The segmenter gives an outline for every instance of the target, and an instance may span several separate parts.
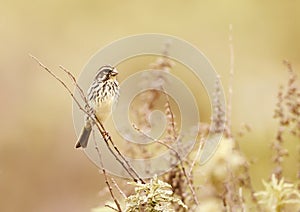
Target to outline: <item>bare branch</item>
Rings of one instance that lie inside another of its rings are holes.
[[[115,156],[116,160],[118,160],[127,172],[134,180],[134,181],[138,181],[137,180],[136,178],[144,184],[145,184],[145,181],[139,177],[138,173],[135,171],[123,154],[122,154],[114,143],[111,137],[104,128],[102,123],[99,121],[97,117],[95,117],[96,123],[96,125],[102,136],[111,153]],[[117,153],[121,158],[123,161],[120,160],[117,156],[115,152],[114,153],[109,144],[109,143],[111,144]],[[124,163],[125,161],[126,165]],[[135,175],[136,177],[133,176]],[[126,166],[127,164],[127,168]]]
[[[30,54],[29,56],[33,59],[47,72],[54,78],[66,89],[73,99],[80,110],[84,112],[96,125],[104,140],[107,146],[110,151],[115,157],[118,162],[119,162],[132,178],[136,181],[136,179],[131,173],[131,172],[143,183],[145,183],[138,175],[137,173],[132,167],[126,159],[115,145],[111,138],[108,134],[103,125],[91,112],[86,96],[85,96],[83,91],[77,83],[76,79],[72,74],[72,73],[62,66],[59,66],[70,78],[75,85],[78,90],[79,90],[80,94],[86,105],[86,109],[84,109],[75,96],[71,90],[65,83],[63,80],[62,80],[56,75],[46,66],[41,62],[34,56]],[[125,165],[112,150],[108,142],[108,141],[112,144],[118,155],[124,160],[128,167],[128,169]]]
[[[229,42],[230,60],[230,64],[229,81],[228,86],[229,86],[228,90],[228,94],[227,113],[227,117],[226,132],[228,137],[230,137],[232,136],[231,131],[231,124],[232,108],[232,104],[233,88],[234,70],[234,61],[235,63],[233,40],[233,27],[231,23],[229,26]]]
[[[91,114],[87,99],[86,98],[83,91],[77,83],[76,79],[68,70],[61,66],[60,67],[70,78],[79,90],[86,105],[86,109],[80,104],[78,100],[73,93],[70,88],[66,85],[64,81],[62,80],[56,75],[47,67],[42,63],[34,56],[33,55],[29,55],[30,57],[36,61],[39,65],[40,66],[54,78],[66,89],[73,99],[80,110],[84,112],[94,123],[96,123],[97,128],[101,134],[107,145],[109,150],[113,154],[116,159],[123,167],[136,182],[136,178],[130,173],[134,173],[137,177],[142,183],[145,183],[138,175],[126,159],[121,153],[115,145],[111,138],[105,129],[102,123],[92,114]],[[116,153],[114,153],[109,144],[109,142],[112,144],[118,155],[123,159],[128,167],[125,166],[124,162],[121,161],[116,154]]]
[[[74,95],[70,88],[56,75],[47,67],[43,64],[34,56],[30,54],[29,55],[30,57],[36,61],[39,65],[41,67],[46,71],[62,85],[68,92],[79,108],[81,110],[88,115],[89,115],[88,113],[81,105]]]
[[[169,97],[165,90],[163,86],[161,86],[161,90],[162,89],[166,99],[166,114],[168,117],[169,122],[171,125],[171,130],[169,131],[172,131],[174,141],[176,141],[178,136],[176,131],[176,127],[175,116],[172,110]]]
[[[63,70],[70,78],[73,82],[74,86],[75,84],[76,90],[77,88],[79,92],[81,97],[88,106],[88,101],[85,94],[84,93],[82,89],[78,84],[76,79],[73,74],[61,65],[59,65],[59,68]]]
[[[195,157],[194,158],[190,167],[189,174],[190,177],[191,175],[192,171],[195,165],[197,160],[199,160],[200,153],[203,147],[204,143],[204,138],[201,136],[198,149]]]
[[[92,140],[94,140],[95,148],[97,152],[99,159],[99,161],[101,168],[103,176],[104,176],[105,182],[109,190],[110,194],[118,209],[117,211],[122,212],[122,210],[120,204],[116,198],[112,190],[112,188],[108,180],[108,177],[106,173],[106,169],[104,167],[103,161],[102,159],[100,150],[95,139],[95,135],[93,134],[94,135],[94,139]]]
[[[183,161],[180,155],[173,147],[169,145],[164,142],[157,139],[153,138],[145,133],[143,131],[133,124],[133,127],[140,133],[144,136],[166,147],[175,153],[176,156],[179,161],[181,166],[182,172],[186,179],[192,194],[194,201],[197,204],[195,205],[199,205],[199,203],[196,195],[195,190],[192,184],[192,181],[190,177],[186,171],[183,164]]]
[[[120,211],[118,209],[114,208],[114,207],[107,204],[104,205],[104,206],[109,208],[115,211]]]
[[[111,180],[113,184],[115,187],[123,197],[125,200],[127,197],[125,194],[120,188],[114,179],[115,178],[111,178]]]

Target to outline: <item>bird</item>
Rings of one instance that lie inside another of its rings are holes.
[[[97,72],[92,83],[89,88],[87,92],[87,101],[89,106],[85,108],[89,109],[88,113],[95,117],[102,123],[111,115],[113,105],[117,100],[119,96],[119,83],[117,79],[118,72],[116,68],[110,65],[105,65],[100,67]],[[84,125],[82,129],[76,144],[75,147],[78,148],[83,147],[81,148],[86,148],[88,143],[89,137],[91,133],[94,122],[90,116],[86,114]]]

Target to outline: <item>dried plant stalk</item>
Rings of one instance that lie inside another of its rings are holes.
[[[287,83],[286,87],[280,86],[277,96],[277,102],[275,111],[274,118],[278,119],[279,123],[278,130],[277,130],[275,138],[272,143],[273,155],[273,161],[275,165],[273,172],[277,178],[277,179],[281,179],[283,170],[282,165],[285,157],[288,156],[288,150],[284,146],[284,133],[289,130],[292,134],[300,138],[300,91],[296,84],[297,76],[293,69],[291,64],[285,60],[284,63],[288,70],[289,75],[289,79]]]
[[[48,73],[55,79],[65,88],[80,110],[82,111],[93,120],[98,130],[101,134],[108,148],[115,158],[123,167],[126,171],[136,182],[139,181],[142,183],[145,183],[145,181],[139,177],[138,173],[134,169],[125,158],[116,146],[113,141],[111,137],[105,129],[103,125],[91,112],[87,99],[82,89],[81,89],[72,73],[62,66],[58,66],[68,75],[75,87],[79,92],[81,97],[85,104],[84,108],[79,102],[79,101],[71,90],[62,79],[61,79],[53,72],[33,55],[29,56],[36,61],[40,67]],[[105,181],[112,197],[118,208],[118,211],[122,211],[120,205],[112,192],[112,188],[109,183],[106,171],[103,167],[103,163],[101,157],[101,153],[95,141],[95,148],[98,154],[100,163],[102,167],[102,172],[105,178]],[[114,152],[111,147],[110,144],[114,147],[113,148],[117,153]]]

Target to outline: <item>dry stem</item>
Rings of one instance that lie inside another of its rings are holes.
[[[274,152],[273,155],[273,161],[275,165],[273,172],[277,178],[277,179],[281,179],[283,170],[282,166],[284,159],[288,154],[288,150],[284,148],[284,141],[283,137],[285,132],[288,128],[292,128],[291,131],[292,134],[300,138],[300,121],[299,117],[300,109],[300,104],[298,100],[300,96],[300,93],[295,83],[297,78],[297,77],[292,67],[291,63],[285,60],[283,63],[287,67],[289,74],[289,79],[287,83],[287,87],[280,86],[280,88],[277,96],[278,100],[275,111],[274,118],[277,118],[279,122],[278,130],[277,131],[276,136],[272,144],[272,148]]]
[[[137,173],[121,153],[115,145],[113,141],[105,129],[102,123],[92,114],[88,111],[91,111],[86,96],[85,96],[83,91],[79,85],[78,84],[75,77],[72,74],[72,73],[62,66],[59,67],[70,77],[70,78],[75,86],[79,91],[80,95],[83,100],[85,104],[85,108],[83,108],[74,94],[71,90],[65,83],[63,80],[62,80],[47,67],[38,60],[35,56],[31,55],[29,55],[30,57],[36,61],[39,65],[41,67],[59,82],[67,91],[75,102],[79,109],[84,112],[87,116],[89,116],[94,123],[96,123],[96,126],[103,138],[110,151],[115,157],[117,161],[121,164],[126,171],[135,181],[139,180],[143,183],[145,183],[138,175]],[[117,151],[117,154],[113,152],[113,151],[110,146],[109,143],[111,143],[116,151]],[[118,157],[119,155],[122,159],[124,161],[121,161]],[[125,165],[124,162],[122,162],[125,161]],[[133,176],[135,175],[136,177]]]
[[[98,154],[100,166],[103,168],[101,168],[105,181],[105,182],[109,190],[110,194],[118,209],[117,211],[122,212],[122,210],[120,204],[116,198],[114,194],[111,186],[108,180],[108,177],[106,173],[106,169],[104,167],[103,161],[102,159],[100,150],[95,139],[95,135],[93,141],[94,139],[95,148]]]
[[[148,138],[149,139],[153,140],[153,141],[162,145],[166,147],[175,153],[176,156],[180,163],[182,172],[186,179],[192,194],[194,201],[197,204],[195,205],[199,205],[199,202],[196,195],[195,190],[192,184],[192,181],[190,177],[186,171],[184,167],[183,161],[180,155],[173,147],[169,145],[164,142],[157,139],[153,138],[145,133],[134,125],[133,124],[134,129],[135,129],[144,136]]]
[[[230,137],[232,136],[231,131],[231,123],[232,107],[232,103],[233,87],[234,69],[234,59],[235,59],[234,55],[233,36],[233,27],[231,23],[229,26],[229,43],[230,59],[230,63],[229,82],[228,95],[227,110],[227,114],[226,133],[229,138]]]

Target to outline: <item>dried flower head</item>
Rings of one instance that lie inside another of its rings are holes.
[[[288,150],[284,148],[284,133],[290,132],[291,134],[300,138],[300,91],[299,87],[297,83],[297,76],[293,69],[291,64],[287,61],[284,61],[289,73],[289,78],[285,86],[280,86],[277,96],[278,101],[275,109],[274,118],[278,120],[279,124],[275,139],[272,143],[273,157],[273,161],[275,165],[273,172],[279,180],[282,176],[283,169],[282,166],[285,157],[288,156]]]
[[[213,99],[212,101],[213,115],[211,118],[213,125],[210,130],[211,133],[213,134],[218,133],[222,133],[224,130],[226,122],[226,114],[225,107],[222,103],[221,98],[221,88],[222,90],[220,83],[220,77],[219,75],[215,82],[215,89]]]

